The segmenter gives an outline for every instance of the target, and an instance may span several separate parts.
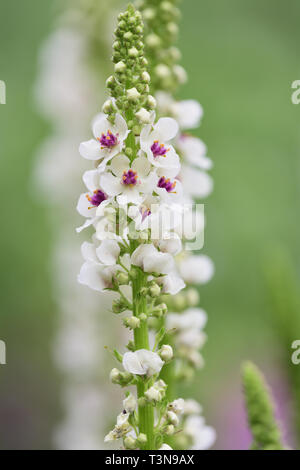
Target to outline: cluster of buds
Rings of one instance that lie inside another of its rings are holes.
[[[145,36],[146,54],[149,60],[151,66],[152,84],[153,91],[159,89],[170,92],[175,92],[178,86],[186,81],[186,75],[185,71],[178,63],[181,57],[179,49],[173,45],[177,42],[178,32],[178,23],[181,16],[181,13],[178,7],[179,0],[165,0],[161,1],[153,0],[137,0],[136,5],[142,13],[146,26]]]

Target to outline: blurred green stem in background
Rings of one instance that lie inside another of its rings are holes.
[[[251,450],[285,450],[281,441],[281,433],[274,417],[274,408],[271,397],[263,376],[256,366],[250,362],[247,362],[242,368],[244,393],[249,425],[253,439]]]
[[[299,278],[295,270],[292,258],[289,252],[284,246],[279,245],[271,248],[267,256],[267,260],[264,265],[268,296],[271,305],[272,315],[271,319],[282,348],[283,366],[288,374],[293,402],[293,413],[298,444],[300,445],[300,367],[292,363],[291,357],[293,352],[292,348],[292,344],[295,340],[300,339],[300,283]]]

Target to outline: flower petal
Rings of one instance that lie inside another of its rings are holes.
[[[88,141],[86,141],[81,143],[79,147],[79,152],[82,157],[91,160],[97,160],[101,158],[102,154],[100,145],[96,140],[92,139]]]
[[[105,239],[107,240],[103,240],[101,244],[96,250],[97,255],[101,263],[105,265],[115,265],[120,253],[120,248],[118,243],[114,240]]]
[[[179,128],[178,124],[174,119],[167,117],[163,118],[160,118],[157,123],[154,127],[155,131],[159,133],[161,137],[163,142],[166,142],[171,140],[174,139],[178,132]]]

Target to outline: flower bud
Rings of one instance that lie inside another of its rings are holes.
[[[110,379],[113,384],[118,384],[121,378],[121,373],[117,368],[113,368],[110,373]]]
[[[159,354],[161,358],[164,362],[169,362],[173,357],[173,350],[171,346],[169,345],[163,345],[160,350]]]
[[[125,33],[124,34],[124,39],[129,41],[132,40],[133,36],[132,32],[128,31]]]
[[[176,65],[175,67],[174,65],[173,71],[176,76],[177,79],[180,84],[182,84],[186,83],[187,79],[187,74],[185,70],[182,66],[178,65]]]
[[[148,72],[146,71],[144,71],[141,75],[142,81],[145,83],[150,83],[151,78]]]
[[[112,304],[112,309],[113,313],[118,314],[122,313],[123,312],[127,309],[127,307],[124,303],[122,299],[117,299],[119,300],[114,300]]]
[[[134,102],[138,101],[138,100],[140,97],[141,96],[137,89],[134,87],[135,88],[128,89],[126,92],[128,100]]]
[[[173,435],[175,431],[174,425],[170,424],[171,425],[166,426],[165,430],[165,434],[171,436],[169,435]]]
[[[143,433],[140,433],[137,437],[137,443],[141,445],[142,445],[146,444],[147,440],[147,436]]]
[[[149,124],[151,121],[151,116],[149,112],[144,108],[141,108],[135,115],[139,121],[143,124]]]
[[[155,34],[149,34],[145,39],[145,41],[148,47],[154,49],[160,47],[161,43],[161,39]]]
[[[124,445],[126,449],[135,449],[137,447],[137,443],[136,439],[135,439],[131,436],[126,436],[124,440]]]
[[[167,414],[167,421],[171,424],[175,426],[178,426],[179,422],[178,416],[172,411],[168,411]]]
[[[106,86],[109,88],[113,88],[116,83],[114,76],[110,76],[106,81]]]
[[[161,292],[161,288],[160,287],[157,283],[154,283],[150,286],[149,291],[149,295],[153,298],[157,297],[159,296]]]
[[[147,402],[148,401],[144,398],[146,397],[140,397],[138,400],[138,405],[139,407],[143,407],[146,406]]]
[[[123,73],[126,69],[126,64],[122,61],[121,61],[116,64],[115,64],[114,68],[116,73]]]
[[[154,8],[146,8],[143,13],[143,16],[146,21],[148,21],[154,19],[155,16],[155,12],[156,13]]]
[[[155,109],[157,104],[156,100],[152,95],[148,95],[147,100],[147,105],[148,105],[150,109]]]
[[[127,273],[121,271],[117,273],[116,277],[116,281],[117,281],[119,285],[127,285],[129,282],[129,277]]]
[[[170,70],[168,66],[164,64],[160,64],[155,67],[155,72],[158,78],[165,79],[170,77]]]
[[[114,111],[114,107],[113,103],[111,99],[107,99],[109,100],[106,100],[104,104],[103,103],[102,111],[106,114],[108,114]]]
[[[148,317],[147,318],[147,314],[143,313],[141,313],[138,318],[142,321],[146,321]]]
[[[139,54],[138,50],[134,47],[130,48],[128,52],[129,56],[129,57],[133,58],[137,58]]]
[[[127,327],[131,329],[139,328],[140,326],[140,319],[138,317],[132,316],[131,317],[125,318],[123,321],[124,325]]]

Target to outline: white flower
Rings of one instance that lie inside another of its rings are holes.
[[[190,348],[197,349],[201,348],[204,345],[207,338],[205,333],[196,329],[192,329],[184,330],[177,336],[177,341],[178,345],[183,345],[190,349]]]
[[[131,257],[131,261],[133,265],[138,266],[145,272],[151,273],[166,274],[170,273],[174,268],[174,260],[172,256],[167,253],[163,253],[158,251],[153,244],[143,244],[138,247],[133,253]]]
[[[181,153],[185,161],[200,168],[204,170],[208,170],[212,168],[212,163],[211,159],[206,156],[207,149],[206,146],[199,138],[185,134],[179,136],[176,142],[176,146],[177,150]]]
[[[99,167],[102,171],[105,167],[107,162],[120,152],[129,133],[126,122],[120,114],[116,114],[115,123],[113,124],[109,122],[105,115],[101,115],[95,119],[92,127],[94,136],[95,138],[80,144],[79,151],[84,158],[92,160],[101,160]]]
[[[161,359],[157,353],[143,349],[132,352],[126,352],[123,356],[123,366],[126,371],[136,375],[146,375],[151,376],[155,374],[159,373],[164,364],[164,363]]]
[[[130,393],[123,401],[123,406],[124,410],[128,413],[132,413],[135,411],[137,404],[136,398]]]
[[[122,269],[115,264],[117,259],[120,248],[118,246],[117,242],[110,240],[105,240],[97,249],[93,243],[84,242],[81,248],[82,254],[85,261],[81,268],[78,278],[78,282],[87,286],[96,291],[102,292],[107,288],[112,287],[112,280],[118,269]],[[107,264],[101,264],[104,260]]]
[[[153,386],[148,389],[144,394],[147,399],[148,400],[152,402],[157,402],[161,401],[164,397],[167,386],[163,380],[158,380],[160,381],[155,382]]]
[[[216,439],[216,434],[215,430],[211,427],[206,425],[203,417],[199,416],[191,415],[193,416],[188,416],[185,422],[184,429],[184,433],[188,435],[193,441],[192,450],[206,450],[210,448],[214,443]]]
[[[174,450],[167,444],[162,444],[162,445],[159,450]]]
[[[145,157],[137,157],[130,166],[130,160],[124,155],[119,155],[112,160],[110,167],[111,173],[107,172],[101,176],[100,181],[102,187],[108,196],[112,197],[117,196],[117,200],[120,205],[131,203],[138,204],[142,202],[145,197],[145,194],[152,193],[155,183],[155,174],[150,172],[151,167],[148,161]]]
[[[181,275],[185,282],[192,284],[204,284],[208,282],[212,277],[214,273],[214,265],[212,261],[208,256],[204,255],[197,255],[193,256],[190,256],[182,260],[179,265],[179,270]]]
[[[174,139],[178,131],[178,124],[173,118],[161,118],[154,126],[148,125],[143,128],[141,133],[140,140],[141,149],[146,153],[149,160],[153,165],[159,168],[169,169],[169,176],[176,176],[180,168],[180,163],[179,158],[174,149],[168,142]],[[170,174],[171,169],[173,174]]]

